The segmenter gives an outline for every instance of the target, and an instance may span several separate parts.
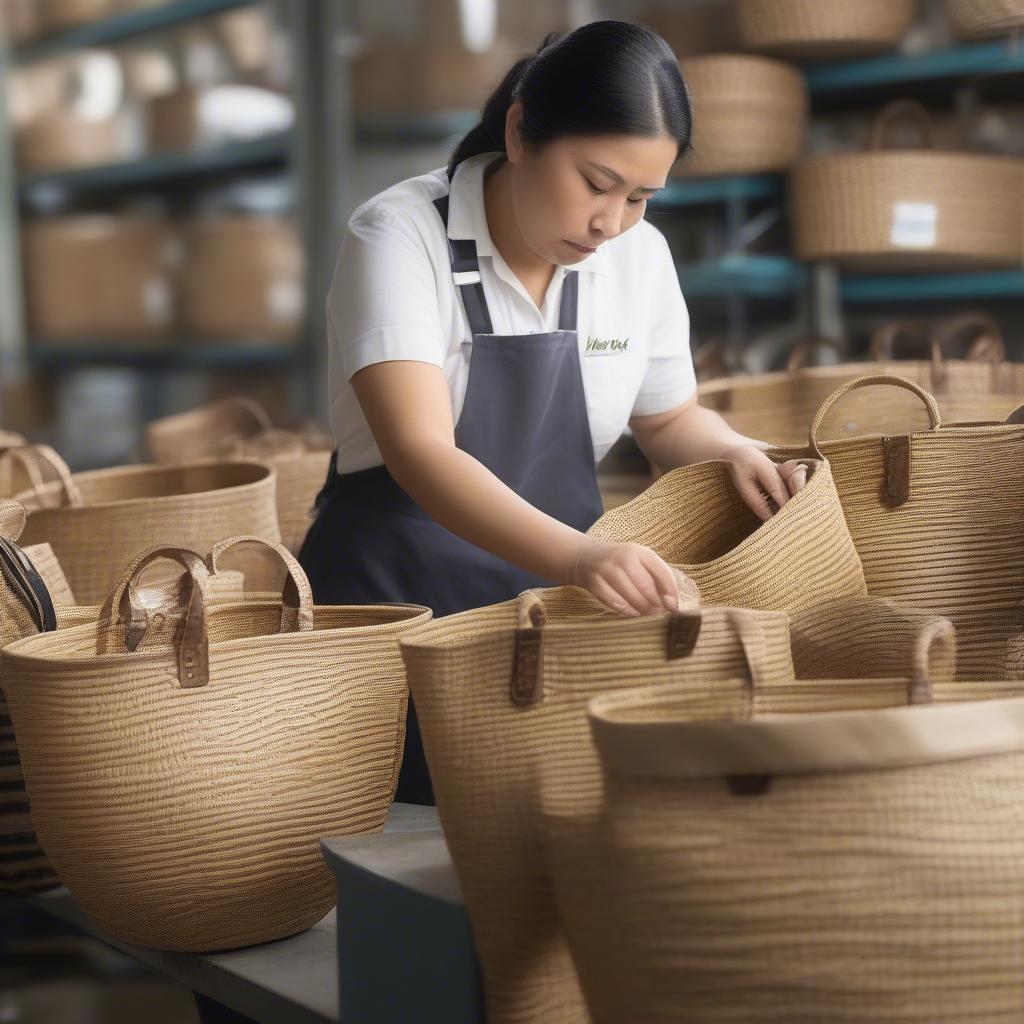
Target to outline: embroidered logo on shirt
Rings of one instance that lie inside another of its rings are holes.
[[[585,349],[585,355],[589,356],[596,355],[611,355],[628,351],[629,338],[620,339],[616,338],[608,339],[601,339],[588,336]]]

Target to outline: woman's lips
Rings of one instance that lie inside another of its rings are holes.
[[[585,254],[590,254],[596,252],[596,248],[592,248],[580,245],[571,241],[567,240],[565,242],[578,251]]]

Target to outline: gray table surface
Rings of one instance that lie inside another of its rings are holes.
[[[263,1024],[336,1024],[339,1020],[335,909],[307,931],[293,937],[243,949],[203,955],[160,951],[125,943],[112,936],[84,914],[65,887],[28,898],[31,904],[71,923],[117,949],[187,987],[208,996]],[[385,826],[384,832],[436,831],[440,828],[435,808],[394,804]],[[324,844],[339,850],[366,850],[372,847],[372,836],[325,838]],[[411,863],[404,865],[410,885],[417,885],[417,866]],[[419,881],[428,885],[442,885],[436,872],[432,878],[429,871]]]

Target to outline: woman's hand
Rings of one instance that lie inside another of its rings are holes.
[[[571,572],[569,582],[586,589],[609,608],[626,616],[638,616],[679,610],[681,581],[677,581],[677,573],[650,548],[630,543],[603,543],[587,538],[581,546]]]
[[[740,445],[725,449],[719,457],[729,463],[733,484],[745,503],[765,522],[794,495],[802,489],[807,481],[807,466],[800,460],[791,460],[781,464],[774,463],[756,445]]]

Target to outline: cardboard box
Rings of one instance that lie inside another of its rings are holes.
[[[100,339],[156,342],[169,337],[175,318],[175,272],[180,253],[174,231],[165,221],[153,218],[86,215],[26,223],[23,229],[23,245],[26,309],[31,335],[46,340]]]

